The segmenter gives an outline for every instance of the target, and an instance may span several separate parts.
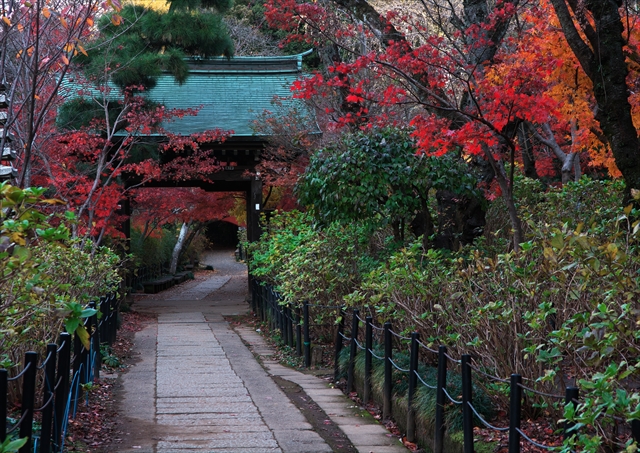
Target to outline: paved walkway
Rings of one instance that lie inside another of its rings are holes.
[[[141,360],[123,376],[124,394],[120,412],[128,420],[129,431],[119,452],[170,453],[201,452],[258,453],[263,452],[328,453],[332,451],[270,376],[277,376],[300,385],[308,396],[312,398],[341,429],[359,452],[392,453],[407,453],[406,449],[379,424],[370,418],[361,418],[359,409],[337,389],[330,388],[325,380],[284,367],[272,359],[273,352],[261,336],[252,329],[244,327],[231,329],[224,316],[244,313],[248,310],[246,266],[236,263],[231,252],[211,252],[202,262],[216,268],[216,273],[204,281],[186,283],[178,287],[135,303],[135,310],[157,314],[158,322],[135,335],[135,351]]]

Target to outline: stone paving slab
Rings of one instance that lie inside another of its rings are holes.
[[[206,414],[198,413],[176,414],[158,414],[156,418],[158,422],[163,425],[182,426],[186,426],[202,424],[223,425],[233,425],[250,424],[256,420],[261,419],[261,415],[257,412],[253,413],[218,413]],[[262,427],[262,425],[258,424],[254,426]]]
[[[229,448],[233,446],[238,447],[277,447],[273,435],[268,429],[263,431],[243,432],[221,432],[215,433],[215,436],[211,436],[212,433],[186,433],[182,432],[178,435],[172,436],[164,436],[164,442],[183,442],[183,448],[192,442],[211,447],[216,447]]]
[[[211,414],[224,413],[241,413],[250,411],[256,409],[253,402],[239,403],[224,403],[208,406],[204,406],[200,405],[196,402],[176,404],[164,404],[161,398],[157,400],[156,414],[176,414],[199,413]]]
[[[246,388],[242,387],[225,388],[221,383],[219,386],[215,386],[203,387],[196,389],[190,387],[185,389],[177,389],[171,386],[163,387],[163,395],[168,398],[175,397],[218,397],[222,396],[230,398],[248,396]]]
[[[199,453],[260,453],[281,452],[280,447],[267,448],[263,447],[257,448],[235,447],[231,448],[217,448],[213,450],[204,449],[200,446],[195,448],[181,448],[175,447],[171,448],[171,453],[193,453],[196,451]],[[131,453],[135,452],[150,453],[156,453],[152,450],[148,451],[138,450],[132,450],[121,453]]]
[[[231,278],[228,276],[213,276],[202,283],[194,287],[169,297],[167,300],[186,300],[191,299],[198,300],[202,299],[211,293],[217,290],[227,283]]]
[[[199,451],[215,451],[221,448],[232,449],[236,449],[244,447],[249,447],[257,449],[263,449],[270,448],[277,449],[278,445],[273,438],[270,432],[271,440],[262,441],[256,438],[246,439],[219,439],[218,436],[211,440],[195,441],[182,439],[178,439],[173,441],[167,441],[163,440],[158,442],[158,451],[174,452],[176,444],[183,449],[191,449]]]

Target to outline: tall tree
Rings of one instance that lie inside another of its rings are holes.
[[[455,149],[469,160],[486,164],[497,192],[505,201],[513,229],[515,249],[524,240],[523,231],[513,195],[513,173],[519,149],[516,126],[524,120],[538,124],[546,121],[556,104],[546,93],[546,74],[555,62],[547,55],[539,53],[535,62],[520,64],[512,57],[528,27],[519,23],[524,6],[517,0],[466,0],[459,2],[424,1],[405,11],[389,10],[382,14],[366,1],[348,2],[338,0],[339,8],[290,0],[271,0],[267,14],[272,24],[291,30],[312,31],[311,40],[318,42],[329,41],[341,57],[330,64],[328,73],[316,75],[296,85],[301,97],[316,98],[336,93],[340,101],[324,110],[335,116],[336,126],[349,125],[361,128],[376,124],[408,123],[414,127],[419,146],[424,153],[439,155]]]
[[[118,1],[102,3],[98,0],[82,0],[70,2],[63,0],[37,0],[31,1],[3,0],[0,6],[1,26],[0,41],[0,80],[7,89],[8,106],[5,125],[2,130],[0,148],[4,149],[9,131],[15,140],[12,145],[17,152],[19,169],[18,184],[23,187],[31,186],[32,159],[46,147],[53,134],[53,119],[59,103],[58,93],[74,57],[85,52],[96,15],[119,9]]]
[[[63,129],[56,144],[40,158],[40,176],[42,183],[54,187],[69,209],[75,210],[81,222],[75,232],[98,245],[106,235],[115,233],[119,221],[118,210],[122,200],[131,189],[154,178],[167,177],[178,179],[196,178],[204,173],[215,171],[220,168],[209,152],[201,147],[202,143],[223,140],[225,135],[222,131],[214,130],[186,137],[171,134],[163,130],[161,124],[177,116],[197,114],[196,110],[170,111],[145,99],[144,90],[154,85],[156,77],[165,69],[169,69],[177,81],[183,81],[189,75],[185,55],[196,54],[203,56],[232,51],[232,46],[217,12],[200,9],[199,3],[183,2],[162,13],[133,5],[103,16],[99,21],[98,31],[90,42],[90,51],[78,56],[73,81],[66,84],[67,102],[61,108],[57,126]],[[161,169],[157,160],[159,153],[167,150],[178,153],[178,158]],[[135,185],[124,186],[124,176],[135,177]],[[148,138],[152,134],[165,137],[163,144]],[[214,3],[221,7],[229,6],[223,1]],[[211,7],[214,2],[204,2],[202,6]]]
[[[623,16],[620,11],[622,0],[550,0],[558,18],[568,44],[578,60],[581,67],[593,84],[593,91],[596,102],[595,117],[611,147],[616,163],[626,182],[629,190],[640,188],[640,153],[637,130],[633,122],[631,105],[629,101],[630,92],[627,83],[629,70],[625,52],[627,41],[624,36]]]
[[[170,72],[179,83],[184,82],[188,76],[189,71],[185,56],[207,57],[233,54],[233,43],[219,13],[231,7],[231,0],[175,0],[169,2],[169,11],[159,11],[135,4],[126,5],[119,13],[103,16],[99,22],[101,33],[97,40],[92,43],[97,50],[86,55],[78,60],[89,77],[101,83],[109,80],[122,89],[133,85],[151,88],[163,70]]]

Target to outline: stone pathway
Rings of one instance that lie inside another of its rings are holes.
[[[342,430],[359,452],[399,453],[408,451],[378,423],[369,418],[361,418],[359,409],[337,389],[332,389],[321,379],[284,367],[272,359],[273,352],[258,333],[249,328],[232,329],[223,317],[248,311],[246,268],[235,260],[230,252],[207,255],[203,262],[214,266],[216,273],[205,281],[188,283],[135,303],[134,309],[157,314],[159,322],[136,334],[135,347],[141,360],[123,376],[124,395],[120,412],[127,419],[128,433],[119,452],[170,453],[202,452],[257,453],[263,452],[302,453],[331,453],[331,449],[270,376],[277,376],[300,385],[304,390]]]

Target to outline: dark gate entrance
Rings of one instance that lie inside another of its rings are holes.
[[[292,104],[290,88],[294,81],[300,77],[302,69],[302,59],[310,51],[299,55],[279,57],[249,57],[198,59],[190,60],[190,76],[181,86],[168,74],[161,76],[157,84],[146,96],[169,109],[199,109],[197,116],[185,116],[162,126],[168,131],[175,134],[188,135],[214,129],[219,129],[232,132],[224,142],[210,145],[215,157],[221,164],[221,171],[207,175],[207,181],[197,179],[179,182],[169,181],[156,181],[144,185],[144,187],[199,187],[208,191],[233,192],[244,192],[246,200],[247,226],[248,241],[256,241],[260,235],[259,217],[262,209],[262,183],[255,171],[255,165],[259,162],[268,137],[254,134],[253,123],[265,110],[273,110],[273,99]]]

